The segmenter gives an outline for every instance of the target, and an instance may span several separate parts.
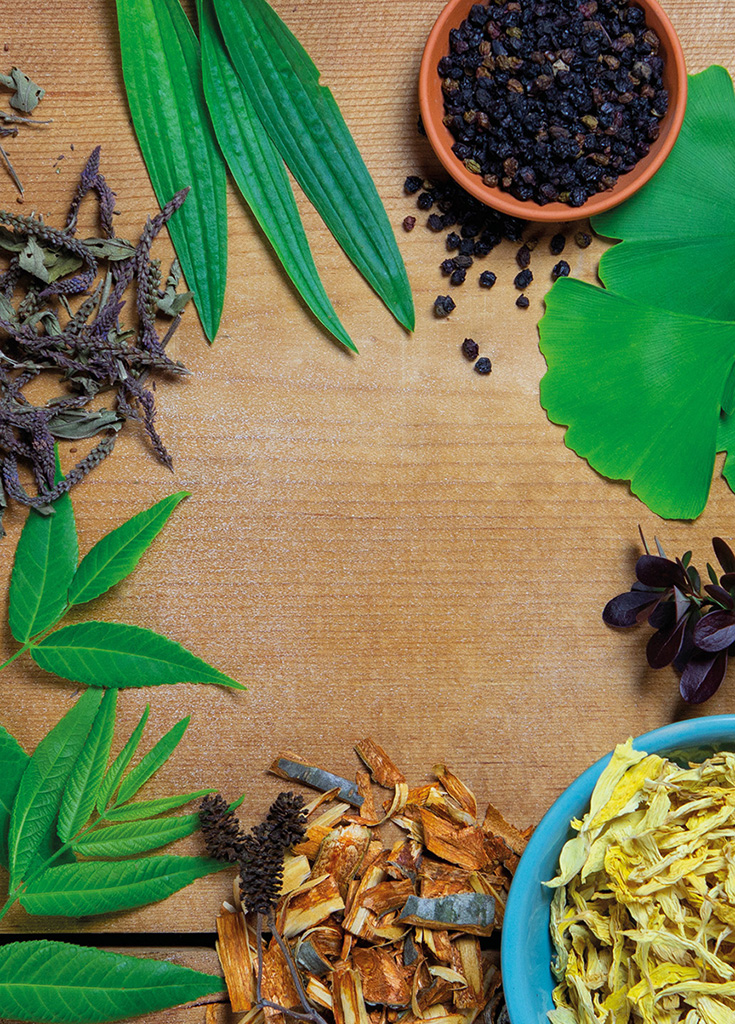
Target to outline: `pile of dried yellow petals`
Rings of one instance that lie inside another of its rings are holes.
[[[556,954],[554,971],[559,983],[554,992],[555,1010],[548,1014],[553,1024],[735,1024],[735,753],[723,753],[685,768],[663,758],[634,750],[630,741],[618,747],[593,792],[589,813],[572,823],[578,834],[562,849],[558,876],[547,884],[557,889],[551,908],[551,931]]]

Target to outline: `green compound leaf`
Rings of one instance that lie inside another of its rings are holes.
[[[605,476],[631,482],[631,490],[663,518],[693,519],[703,511],[710,488],[716,451],[732,450],[735,437],[732,414],[735,349],[735,153],[735,100],[732,80],[723,68],[713,67],[691,78],[685,124],[669,159],[648,185],[622,206],[592,221],[597,232],[624,240],[603,255],[599,273],[605,289],[594,289],[562,278],[547,296],[547,312],[540,324],[541,347],[549,368],[541,384],[541,400],[552,421],[568,426],[565,443]],[[723,475],[735,490],[735,468],[730,457]]]
[[[122,804],[133,797],[145,783],[170,757],[178,745],[190,722],[190,717],[186,717],[174,725],[154,746],[142,759],[136,767],[127,775],[120,788],[118,798],[118,802]]]
[[[183,491],[163,499],[148,509],[138,514],[107,534],[97,542],[80,563],[69,588],[69,604],[76,605],[90,601],[104,593],[127,576],[134,570],[143,554],[160,532],[179,503],[188,496],[188,492]]]
[[[413,331],[415,318],[409,281],[385,209],[354,141],[329,89],[319,85],[319,72],[302,46],[265,0],[214,0],[214,7],[230,57],[258,117],[293,174],[349,258],[404,327]]]
[[[94,807],[98,790],[106,769],[114,732],[117,697],[116,690],[105,690],[95,719],[83,748],[70,773],[61,802],[57,830],[59,839],[64,843],[74,836],[86,823]]]
[[[12,634],[17,641],[24,643],[31,637],[53,625],[63,614],[66,608],[68,590],[76,568],[78,553],[78,543],[71,497],[67,491],[52,504],[53,514],[43,514],[31,508],[18,543],[11,579],[9,597],[9,622]],[[61,478],[57,464],[57,481]]]
[[[227,251],[226,175],[224,162],[217,146],[202,91],[200,47],[178,0],[116,0],[124,80],[135,130],[157,198],[162,205],[183,188],[191,187],[187,200],[167,225],[189,287],[195,294],[195,301],[207,339],[214,340],[220,322],[226,281]]]
[[[202,789],[192,792],[176,796],[150,799],[128,803],[112,809],[106,812],[105,819],[110,822],[135,821],[144,819],[176,809],[195,799],[198,799],[214,791],[210,789]]]
[[[96,802],[96,810],[101,814],[105,811],[137,749],[150,713],[150,705],[146,705],[144,712],[130,737],[106,773],[101,784]]]
[[[92,832],[73,842],[72,847],[74,852],[85,857],[121,858],[139,854],[156,849],[192,834],[199,829],[201,822],[199,812],[176,817],[127,822],[114,825]]]
[[[137,687],[189,682],[218,684],[240,689],[245,687],[192,654],[176,642],[145,628],[115,623],[93,621],[60,628],[43,639],[31,649],[32,657],[40,667],[68,679],[96,687]]]
[[[13,737],[4,727],[0,726],[0,865],[8,867],[8,837],[12,807],[24,772],[29,762],[30,758]]]
[[[15,887],[31,865],[45,838],[53,826],[67,780],[87,738],[102,698],[102,692],[90,689],[84,692],[72,708],[38,745],[29,761],[18,788],[12,810],[9,834],[9,864],[11,875],[11,887]]]
[[[208,858],[164,855],[127,860],[121,862],[91,861],[49,868],[29,881],[19,898],[22,906],[33,915],[81,916],[95,915],[134,908],[162,900],[201,877],[225,869],[228,865]]]
[[[7,943],[0,951],[0,1017],[31,1022],[35,1024],[77,1024],[82,1021],[94,1024],[148,1014],[225,990],[222,980],[166,961],[149,960],[56,941],[36,940]]]
[[[338,318],[318,275],[289,180],[282,159],[259,120],[247,94],[229,61],[215,16],[211,0],[197,0],[202,50],[204,90],[217,138],[233,177],[243,197],[255,216],[289,277],[317,319],[347,348],[358,351]]]

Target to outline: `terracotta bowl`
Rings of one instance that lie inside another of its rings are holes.
[[[429,36],[422,59],[419,78],[419,97],[422,119],[429,141],[445,169],[467,192],[489,206],[508,214],[528,220],[557,222],[583,219],[611,208],[623,202],[646,183],[662,165],[671,151],[681,128],[685,114],[687,91],[687,74],[682,47],[670,21],[656,0],[635,0],[645,10],[647,25],[657,33],[661,41],[661,53],[665,60],[663,79],[669,94],[669,108],[661,124],[661,132],[647,156],[638,162],[634,169],[621,177],[612,189],[592,196],[579,208],[560,203],[539,204],[532,200],[521,201],[499,188],[492,188],[483,184],[480,176],[469,171],[451,150],[456,140],[443,123],[444,103],[440,77],[437,71],[438,61],[450,52],[449,41],[450,29],[459,27],[477,0],[449,0],[436,22]]]

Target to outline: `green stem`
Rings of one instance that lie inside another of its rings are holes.
[[[3,663],[0,666],[0,671],[12,663],[17,658],[26,651],[30,649],[31,644],[28,642]]]

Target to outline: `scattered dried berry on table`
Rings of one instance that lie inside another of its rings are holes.
[[[461,347],[462,353],[468,360],[474,361],[478,357],[479,351],[479,347],[475,341],[471,338],[465,338]]]
[[[487,357],[480,357],[474,365],[473,369],[479,374],[484,375],[491,374],[492,366],[491,360]]]
[[[515,287],[519,290],[525,289],[533,280],[533,274],[530,269],[525,269],[517,274],[514,280]]]
[[[628,0],[554,0],[496,0],[491,4],[474,4],[467,19],[449,33],[450,53],[439,61],[437,70],[442,79],[446,125],[455,137],[454,154],[469,170],[480,175],[485,184],[510,192],[514,197],[539,203],[560,202],[579,208],[590,196],[613,187],[620,175],[631,171],[658,137],[661,120],[668,110],[668,95],[662,80],[664,63],[657,34],[647,26],[642,9]]]
[[[578,247],[585,249],[591,245],[592,241],[592,236],[586,232],[580,231],[575,234],[575,241]]]
[[[406,216],[403,221],[402,224],[404,231],[409,232],[413,230],[415,226],[416,222],[416,218],[412,216]]]
[[[485,271],[480,274],[479,281],[480,286],[486,288],[492,288],[495,284],[497,279],[495,274],[490,271]]]
[[[530,265],[531,259],[531,250],[527,244],[524,244],[518,251],[516,255],[516,261],[521,270],[526,269]]]
[[[551,275],[554,281],[561,277],[568,277],[571,269],[569,263],[565,260],[561,260],[553,267]]]
[[[516,302],[516,306],[522,309],[529,309],[530,301],[526,295],[522,295],[517,298]]]
[[[552,238],[550,242],[550,253],[555,256],[559,255],[564,251],[566,244],[566,238],[562,233],[557,233]]]
[[[446,296],[438,295],[434,303],[434,313],[438,318],[442,318],[446,317],[456,308],[456,304],[450,296]]]

